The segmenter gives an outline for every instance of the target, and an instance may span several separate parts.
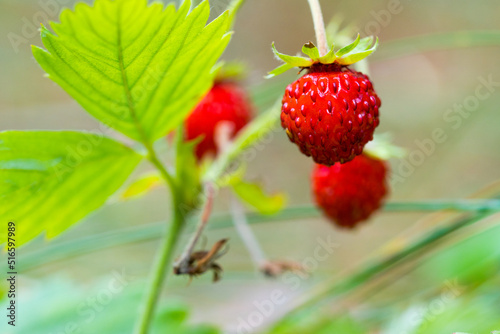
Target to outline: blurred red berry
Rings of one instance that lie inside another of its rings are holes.
[[[329,218],[337,225],[344,228],[354,228],[358,223],[368,219],[375,211],[381,207],[384,198],[388,192],[388,187],[386,182],[386,178],[388,169],[387,164],[382,160],[376,159],[363,154],[355,158],[350,162],[343,164],[338,163],[332,166],[316,165],[312,177],[312,187],[316,203]]]
[[[374,130],[379,124],[379,109],[381,103],[368,76],[350,69],[346,66],[333,63],[329,65],[315,64],[310,67],[307,74],[288,86],[282,100],[281,124],[286,131],[290,141],[298,145],[301,152],[308,156],[312,156],[313,160],[317,163],[329,166],[338,162],[343,163],[350,161],[356,156],[361,154],[366,143],[373,139]]]
[[[229,122],[233,127],[231,137],[233,137],[251,120],[252,108],[245,91],[236,84],[231,82],[220,82],[215,84],[190,115],[185,122],[185,134],[188,141],[202,136],[203,138],[196,148],[196,155],[199,160],[208,155],[215,156],[218,152],[215,138],[217,126],[224,122]]]

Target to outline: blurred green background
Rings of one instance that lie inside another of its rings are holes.
[[[411,155],[404,161],[392,160],[392,170],[405,181],[394,184],[390,201],[448,198],[463,198],[500,178],[500,65],[500,39],[496,33],[497,45],[463,47],[435,46],[433,51],[420,51],[422,41],[433,41],[432,37],[414,40],[410,37],[464,31],[500,31],[500,2],[493,0],[477,2],[463,0],[415,1],[401,0],[398,13],[380,16],[382,11],[387,14],[393,1],[322,1],[326,22],[336,14],[356,24],[360,33],[373,32],[379,36],[381,44],[376,54],[370,58],[370,75],[382,100],[380,133],[391,132],[396,144],[406,148]],[[212,322],[232,330],[255,309],[254,301],[267,299],[274,288],[283,289],[290,301],[299,292],[326,278],[334,277],[356,266],[391,238],[408,230],[424,213],[381,213],[355,232],[336,231],[324,218],[301,219],[257,225],[253,228],[269,257],[302,260],[312,255],[318,238],[329,235],[340,247],[294,292],[284,280],[266,280],[255,273],[247,252],[232,228],[207,232],[208,245],[225,236],[231,239],[230,253],[221,260],[225,273],[224,281],[212,286],[209,275],[197,279],[188,287],[185,277],[169,277],[166,291],[167,299],[183,300],[191,307],[195,322]],[[94,294],[113,277],[113,272],[124,270],[134,277],[130,288],[132,295],[144,287],[158,243],[154,240],[111,248],[55,261],[36,255],[54,245],[71,245],[75,240],[117,230],[164,220],[169,209],[164,189],[157,189],[143,198],[130,202],[113,202],[49,243],[41,237],[19,251],[22,266],[23,256],[29,264],[20,276],[21,305],[19,322],[27,327],[18,333],[59,333],[60,327],[36,327],[34,314],[41,308],[48,314],[57,314],[58,307],[69,311],[59,323],[70,321],[85,322],[85,318],[73,310],[82,300]],[[43,3],[58,3],[72,8],[74,1],[0,0],[0,24],[3,37],[0,41],[1,72],[0,81],[0,129],[97,129],[99,124],[57,86],[45,77],[31,54],[30,44],[42,45],[34,23],[58,19],[56,14],[44,14]],[[399,273],[391,287],[375,293],[366,305],[358,300],[346,304],[344,310],[367,323],[380,323],[373,328],[381,328],[416,305],[427,305],[449,280],[459,279],[479,290],[463,298],[482,299],[478,303],[453,300],[445,306],[440,318],[446,325],[468,317],[458,315],[470,306],[473,315],[459,328],[427,327],[427,333],[461,331],[479,333],[485,320],[500,320],[500,307],[498,295],[483,302],[484,296],[493,296],[492,290],[479,284],[498,274],[498,253],[500,246],[500,229],[493,229],[453,251],[433,258],[410,275]],[[273,57],[270,46],[274,40],[280,52],[295,54],[304,42],[315,38],[306,0],[247,0],[238,17],[232,41],[224,56],[225,60],[241,60],[248,64],[249,74],[245,83],[255,96],[255,106],[264,108],[280,96],[285,86],[296,77],[293,73],[266,82],[262,76],[279,64]],[[263,182],[268,190],[287,192],[291,206],[311,203],[309,179],[313,161],[301,155],[282,132],[275,132],[271,143],[265,146],[249,164],[248,179]],[[137,311],[135,302],[126,303],[126,310],[120,309],[122,294],[99,314],[122,324],[132,323]],[[447,110],[458,108],[457,104],[472,103],[481,80],[496,82],[489,95],[458,118],[459,113]],[[430,139],[435,128],[442,128],[447,141],[436,145],[431,154],[414,153],[422,150],[417,143]],[[458,46],[480,43],[488,34],[478,34],[473,38],[444,38],[441,42]],[[216,197],[216,212],[228,212],[230,195],[223,191]],[[477,264],[479,258],[487,263],[465,277],[459,276]],[[219,12],[228,2],[213,0],[214,12]],[[485,227],[498,225],[499,215],[481,224]],[[408,55],[390,57],[400,44]],[[16,46],[11,43],[12,33],[23,37]],[[482,311],[483,305],[493,305],[492,316]],[[457,238],[473,236],[477,230],[469,229]],[[414,158],[425,156],[417,163],[411,163],[412,152]],[[284,307],[275,312],[266,322],[284,311]],[[394,324],[397,333],[401,326]]]

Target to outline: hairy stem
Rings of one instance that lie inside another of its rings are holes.
[[[314,27],[316,35],[317,42],[317,46],[321,57],[328,53],[328,49],[326,31],[322,12],[319,0],[308,0],[312,15],[314,23]]]

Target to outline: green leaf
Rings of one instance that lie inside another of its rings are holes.
[[[116,192],[125,181],[143,157],[132,150],[113,140],[96,134],[73,132],[65,132],[34,131],[28,132],[8,131],[0,133],[0,216],[10,221],[14,221],[17,225],[16,238],[17,245],[22,245],[45,231],[50,239],[55,236],[103,205],[109,196]],[[0,234],[1,243],[5,241],[6,229],[1,229]]]
[[[319,58],[318,61],[323,64],[331,64],[335,62],[337,58],[337,57],[334,50],[334,46],[333,44],[329,52],[325,55]]]
[[[368,50],[373,43],[374,40],[372,36],[368,36],[360,40],[360,41],[356,47],[350,52],[353,53],[354,53]]]
[[[312,65],[313,61],[304,57],[286,55],[277,51],[277,50],[274,43],[272,43],[272,48],[275,55],[280,59],[293,67],[308,67]]]
[[[374,52],[377,49],[378,45],[378,38],[377,38],[374,45],[370,48],[369,48],[364,51],[362,51],[354,50],[337,59],[337,62],[342,65],[348,65],[353,64],[364,59]]]
[[[136,140],[143,142],[151,142],[165,135],[182,123],[190,111],[211,86],[215,74],[212,68],[224,50],[231,36],[226,33],[228,26],[228,16],[226,12],[206,26],[210,11],[209,1],[204,1],[189,14],[190,1],[185,1],[177,11],[173,4],[166,7],[159,3],[148,5],[146,0],[96,0],[93,8],[84,3],[77,4],[74,11],[67,9],[62,12],[59,23],[51,23],[55,35],[43,27],[41,35],[46,51],[37,47],[32,47],[35,58],[51,79],[57,83],[92,115],[115,129]]]
[[[424,320],[417,330],[413,333],[417,334],[438,333],[454,333],[458,330],[463,333],[489,333],[500,328],[500,319],[498,311],[499,299],[495,289],[491,289],[480,296],[460,296],[460,294],[447,291],[445,296],[444,294],[436,298],[427,308],[427,312],[421,315]],[[434,306],[439,305],[439,310]]]
[[[339,57],[341,57],[347,54],[353,50],[357,47],[360,41],[360,36],[358,33],[357,37],[354,42],[342,48],[338,51],[336,52],[336,56]]]
[[[292,318],[288,318],[283,321],[266,333],[269,334],[300,334],[304,333],[325,334],[362,334],[368,332],[367,328],[361,325],[361,322],[352,318],[347,315],[327,317],[317,313],[311,313],[305,316],[297,316]]]
[[[440,282],[451,279],[458,279],[462,284],[477,285],[497,275],[500,271],[500,248],[497,246],[500,239],[500,219],[497,219],[496,224],[487,230],[471,236],[461,242],[446,249],[437,254],[427,261],[423,266],[419,268],[419,273],[431,278],[435,281]]]
[[[267,215],[272,215],[277,213],[286,205],[286,196],[281,193],[270,195],[265,193],[261,185],[253,183],[247,183],[240,179],[233,181],[232,188],[239,198],[249,205],[257,210],[260,214]]]
[[[374,139],[365,146],[363,152],[373,157],[383,160],[388,160],[392,158],[402,158],[406,157],[407,153],[405,149],[400,147],[393,144],[393,136],[389,133],[383,133],[381,134],[375,134]]]
[[[2,333],[27,333],[32,334],[65,333],[94,333],[117,334],[132,333],[137,317],[137,310],[144,292],[144,282],[135,276],[131,276],[127,269],[115,270],[111,267],[108,275],[94,278],[93,282],[78,285],[66,279],[50,277],[37,282],[27,282],[23,285],[31,293],[19,294],[18,305],[24,305],[20,311],[19,315],[31,315],[24,317],[24,321],[16,321],[15,332],[2,331]],[[221,334],[220,330],[212,326],[201,324],[193,324],[189,307],[183,302],[172,297],[158,305],[158,313],[153,320],[150,334]],[[0,304],[1,309],[8,308],[8,299]]]
[[[267,79],[269,79],[282,74],[291,69],[295,67],[295,66],[286,63],[282,65],[269,72],[267,76],[264,77]]]
[[[305,43],[302,49],[302,52],[307,55],[313,60],[320,58],[319,50],[318,49],[312,42]]]
[[[161,184],[162,184],[163,180],[159,172],[149,172],[142,175],[131,183],[121,195],[120,198],[122,200],[128,200],[140,197],[146,194]]]

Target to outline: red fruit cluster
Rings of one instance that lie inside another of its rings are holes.
[[[315,64],[310,67],[307,74],[288,86],[282,101],[281,123],[291,141],[298,145],[302,153],[313,158],[316,163],[330,166],[338,162],[343,163],[350,161],[356,156],[361,154],[366,143],[373,139],[374,130],[379,124],[379,109],[381,103],[368,76],[352,70],[347,67],[335,63],[329,65]]]
[[[196,148],[196,155],[199,160],[208,155],[216,155],[218,150],[215,139],[217,128],[222,122],[229,122],[233,127],[233,138],[251,119],[252,109],[248,99],[244,91],[237,84],[230,82],[220,82],[215,84],[209,92],[197,106],[185,122],[185,134],[188,141],[202,136],[203,138]]]
[[[383,202],[384,198],[388,192],[388,188],[386,182],[386,176],[388,168],[384,161],[369,157],[363,154],[354,158],[351,162],[344,164],[338,163],[332,166],[316,165],[312,177],[312,184],[315,200],[317,204],[329,218],[331,218],[336,225],[346,228],[353,228],[360,222],[368,219],[372,213],[379,209]]]

